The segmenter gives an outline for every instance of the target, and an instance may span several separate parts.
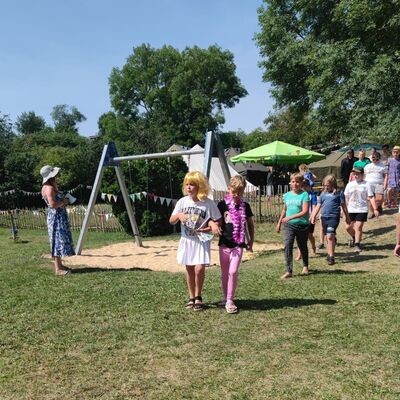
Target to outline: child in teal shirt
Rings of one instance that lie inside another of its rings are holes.
[[[293,247],[295,238],[302,255],[303,263],[303,267],[302,274],[306,276],[309,272],[308,257],[308,249],[307,244],[309,229],[309,194],[302,190],[303,174],[296,173],[291,175],[290,185],[291,191],[286,193],[283,198],[284,204],[276,229],[279,234],[281,228],[281,224],[285,223],[284,234],[284,252],[287,271],[281,278],[285,279],[293,277]]]

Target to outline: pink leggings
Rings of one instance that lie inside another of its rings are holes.
[[[237,285],[238,277],[238,271],[239,267],[242,257],[243,252],[243,248],[240,247],[230,248],[223,246],[219,246],[219,256],[221,268],[221,275],[222,287],[224,295],[224,299],[227,301],[233,301]]]

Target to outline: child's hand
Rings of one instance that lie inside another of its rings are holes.
[[[276,226],[276,228],[275,228],[277,233],[280,233],[281,224],[279,222]]]
[[[284,217],[282,220],[282,223],[286,223],[290,220],[289,219],[288,217]]]
[[[253,243],[251,242],[249,242],[246,247],[246,250],[250,252],[253,252]]]
[[[188,214],[183,213],[179,213],[178,216],[180,222],[184,223],[188,220],[189,216]]]
[[[221,236],[222,232],[222,230],[218,222],[212,221],[210,220],[208,224],[209,229],[211,229],[211,232],[216,236]]]

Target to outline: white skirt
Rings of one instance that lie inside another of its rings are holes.
[[[187,265],[191,265],[210,264],[210,253],[211,241],[207,241],[203,242],[196,237],[191,238],[187,238],[181,237],[178,248],[177,256],[177,260],[178,264]]]

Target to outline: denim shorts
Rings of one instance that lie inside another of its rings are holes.
[[[336,230],[339,224],[340,220],[340,218],[336,217],[323,217],[322,215],[321,220],[322,226],[324,235],[331,234],[335,235],[336,234]]]

